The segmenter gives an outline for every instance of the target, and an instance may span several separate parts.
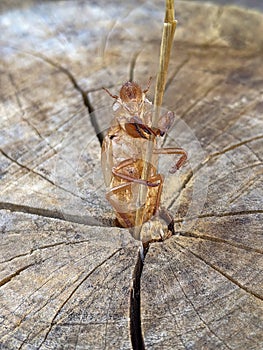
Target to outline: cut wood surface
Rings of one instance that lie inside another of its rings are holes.
[[[263,343],[263,258],[263,164],[263,35],[263,14],[233,7],[222,7],[195,2],[175,2],[177,25],[163,107],[176,113],[176,122],[165,141],[166,146],[184,147],[189,155],[189,162],[177,175],[167,175],[172,160],[170,156],[160,158],[160,172],[167,176],[162,204],[174,214],[178,234],[163,242],[150,244],[141,275],[138,266],[138,250],[141,244],[131,237],[128,230],[116,227],[112,208],[106,201],[100,162],[100,141],[110,122],[112,100],[102,89],[103,85],[116,95],[124,81],[134,79],[145,87],[150,76],[154,77],[148,97],[153,97],[165,3],[156,0],[151,2],[79,1],[23,2],[23,6],[1,7],[0,19],[1,110],[0,119],[0,223],[1,233],[0,256],[0,349],[144,349],[241,349],[260,350]],[[141,306],[137,309],[129,302],[133,277],[137,278],[137,286],[132,292]],[[130,322],[129,314],[138,322]]]

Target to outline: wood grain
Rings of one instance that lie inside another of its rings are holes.
[[[1,36],[0,47],[1,83],[0,156],[1,179],[0,216],[1,237],[0,302],[1,314],[0,349],[132,349],[131,336],[141,337],[128,318],[135,312],[142,329],[140,348],[155,349],[262,349],[262,326],[263,180],[262,154],[263,148],[263,60],[263,14],[232,7],[223,7],[195,2],[176,1],[177,27],[164,100],[164,108],[175,111],[177,117],[175,125],[165,140],[165,145],[184,147],[189,153],[189,163],[175,176],[167,176],[171,157],[160,159],[160,171],[167,175],[163,203],[174,215],[179,234],[162,243],[151,243],[135,289],[131,289],[140,244],[131,237],[127,230],[115,227],[113,211],[106,200],[100,164],[100,133],[105,132],[111,118],[111,98],[101,89],[103,85],[115,94],[125,80],[134,79],[144,86],[152,75],[153,81],[149,97],[153,96],[164,8],[158,0],[150,2],[85,1],[29,2],[23,6],[3,7],[0,16]],[[140,310],[130,310],[131,290],[140,303]]]

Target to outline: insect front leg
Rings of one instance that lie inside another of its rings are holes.
[[[174,166],[168,171],[173,174],[174,173],[184,165],[187,159],[187,153],[184,149],[180,148],[162,148],[160,149],[154,149],[153,153],[158,154],[177,154],[181,155],[181,156]]]
[[[143,138],[149,140],[153,137],[160,136],[164,136],[170,128],[174,120],[174,113],[172,112],[168,112],[160,118],[158,125],[158,127],[154,127],[154,126],[151,127],[146,124],[143,123],[141,118],[137,116],[133,116],[128,123],[125,124],[125,129],[127,133],[131,136],[135,138]]]
[[[160,131],[160,136],[162,136],[168,132],[168,131],[171,127],[174,121],[175,117],[173,112],[169,111],[167,113],[161,116],[158,123],[158,127]]]

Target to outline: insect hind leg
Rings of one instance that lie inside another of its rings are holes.
[[[135,160],[131,158],[132,159],[127,159],[123,161],[117,166],[112,168],[112,173],[114,176],[126,181],[128,181],[128,183],[136,183],[148,186],[149,187],[155,187],[159,185],[159,183],[155,181],[154,181],[150,178],[149,180],[145,180],[134,176],[133,174],[128,174],[124,172],[129,168],[127,167],[135,164]]]
[[[116,212],[117,216],[117,220],[118,220],[122,227],[130,228],[133,227],[133,224],[126,213],[123,211],[123,207],[118,202],[118,200],[114,200],[114,197],[113,199],[114,194],[132,185],[130,184],[132,183],[123,183],[110,189],[106,194],[106,198],[112,206]],[[119,218],[121,218],[124,225],[120,222]]]

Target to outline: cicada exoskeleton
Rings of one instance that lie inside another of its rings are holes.
[[[114,209],[118,220],[121,226],[131,228],[136,225],[136,216],[140,207],[138,207],[138,200],[139,190],[141,186],[145,186],[146,192],[143,214],[140,222],[143,223],[151,219],[159,210],[164,178],[162,174],[158,174],[157,169],[158,156],[161,154],[180,154],[179,160],[171,167],[170,172],[173,173],[183,165],[187,158],[186,152],[180,148],[157,148],[156,143],[156,138],[164,136],[172,125],[174,118],[173,112],[168,112],[161,116],[157,127],[152,125],[152,103],[145,97],[150,85],[144,91],[136,82],[127,82],[121,88],[119,96],[113,95],[106,89],[105,89],[111,97],[115,99],[113,106],[113,112],[114,116],[112,124],[107,133],[104,139],[102,147],[102,166],[105,182],[107,189],[106,197]],[[145,156],[147,149],[147,145],[149,141],[153,142],[151,162],[146,164]],[[148,167],[147,178],[143,177],[143,171],[146,165]]]

